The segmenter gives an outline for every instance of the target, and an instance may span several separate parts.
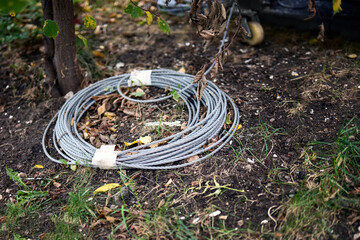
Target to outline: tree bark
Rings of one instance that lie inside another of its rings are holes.
[[[82,77],[80,71],[77,61],[76,48],[76,42],[74,23],[74,12],[72,0],[42,0],[42,6],[44,14],[44,19],[50,19],[56,22],[59,28],[59,33],[55,40],[48,38],[44,35],[45,54],[44,58],[45,62],[46,84],[51,90],[51,95],[55,96],[60,94],[64,95],[70,91],[76,91],[80,86]],[[59,92],[55,92],[57,88]]]

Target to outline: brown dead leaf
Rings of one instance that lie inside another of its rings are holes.
[[[0,105],[0,113],[3,113],[5,111],[5,107],[2,105]]]
[[[110,216],[105,216],[105,218],[108,222],[113,223],[122,221],[121,220],[121,219]]]
[[[325,36],[325,29],[323,21],[319,26],[319,33],[317,37],[318,40],[322,42],[324,42]]]
[[[199,32],[200,36],[204,38],[205,39],[209,40],[215,37],[215,31],[211,29],[209,30],[203,30]]]
[[[187,127],[187,122],[183,122],[180,129],[182,130],[180,131],[184,131]]]
[[[187,162],[191,162],[195,161],[199,159],[199,156],[197,155],[190,157],[187,159]]]
[[[303,20],[309,20],[315,17],[316,13],[316,7],[315,0],[309,0],[308,3],[308,10],[311,15],[307,18]]]
[[[123,111],[124,113],[131,116],[135,116],[136,118],[140,118],[141,116],[141,114],[128,108],[125,108]]]
[[[104,102],[97,110],[98,115],[101,115],[106,112],[106,103],[108,102]]]
[[[106,135],[104,135],[100,134],[99,136],[101,140],[102,141],[106,143],[110,142],[109,141],[109,137]]]
[[[61,186],[61,184],[55,181],[52,182],[53,184],[56,188],[60,188]]]

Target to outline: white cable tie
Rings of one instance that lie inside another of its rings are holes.
[[[115,169],[117,168],[116,163],[117,153],[118,155],[119,151],[115,151],[115,145],[103,145],[98,149],[97,149],[92,159],[92,165],[101,169]]]
[[[128,80],[128,85],[129,87],[134,86],[147,86],[151,85],[151,76],[152,70],[133,70],[130,75],[130,76]]]

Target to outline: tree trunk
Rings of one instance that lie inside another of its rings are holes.
[[[42,0],[42,6],[44,14],[44,19],[50,19],[56,22],[59,28],[59,33],[55,40],[44,37],[45,51],[45,59],[46,87],[50,90],[51,95],[55,96],[60,94],[64,95],[70,91],[76,91],[80,86],[81,80],[82,78],[79,67],[77,62],[74,21],[74,12],[72,0]]]

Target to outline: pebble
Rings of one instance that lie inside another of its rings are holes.
[[[292,70],[291,75],[295,77],[299,76],[299,74],[297,72],[293,71]]]
[[[125,66],[125,63],[121,62],[120,62],[115,65],[115,69],[119,69]]]
[[[273,154],[273,157],[276,158],[279,156],[277,154]]]
[[[261,223],[259,224],[264,225],[268,223],[268,220],[264,219],[266,220],[261,221]]]
[[[213,217],[217,216],[221,214],[221,211],[219,210],[217,210],[209,214],[209,217]]]
[[[192,224],[195,224],[201,219],[198,217],[196,218],[192,221]]]
[[[14,117],[11,115],[10,114],[9,119],[12,119]]]
[[[270,75],[269,78],[270,79],[272,80],[274,77],[273,75]]]
[[[314,110],[312,109],[310,109],[310,114],[314,114]]]
[[[247,162],[253,164],[255,163],[254,159],[247,158]]]

